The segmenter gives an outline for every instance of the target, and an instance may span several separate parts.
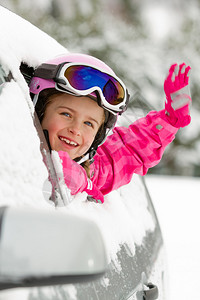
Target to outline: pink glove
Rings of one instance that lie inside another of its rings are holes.
[[[84,192],[84,191],[90,196],[95,199],[96,203],[103,203],[104,201],[104,196],[96,186],[87,176],[85,169],[76,162],[72,160],[69,156],[67,152],[61,151],[58,152],[58,153],[62,163],[65,183],[67,186],[71,191],[72,195],[74,195],[78,193],[79,192]],[[91,197],[89,200],[92,201]]]
[[[190,123],[191,119],[189,112],[189,106],[192,100],[189,95],[189,78],[188,73],[191,68],[184,63],[179,66],[176,64],[172,65],[169,70],[169,73],[164,83],[164,90],[166,95],[165,110],[169,123],[175,127],[178,128],[187,126]]]

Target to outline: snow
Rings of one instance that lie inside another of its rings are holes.
[[[70,211],[82,216],[93,219],[100,226],[103,235],[108,254],[108,262],[112,259],[117,271],[120,271],[120,265],[118,265],[118,260],[116,256],[117,253],[120,249],[120,245],[125,243],[129,246],[129,251],[133,256],[135,252],[135,244],[141,245],[146,231],[148,230],[153,231],[155,227],[155,224],[153,219],[147,208],[148,203],[145,195],[144,188],[141,184],[140,178],[135,174],[131,183],[105,196],[105,201],[104,205],[93,202],[85,202],[86,194],[79,193],[67,207],[56,209]],[[134,195],[131,198],[130,195]]]
[[[0,165],[2,166],[0,172],[0,193],[1,205],[31,205],[35,207],[42,206],[46,207],[50,206],[43,200],[42,187],[44,182],[48,176],[47,171],[42,161],[42,157],[40,151],[40,142],[36,131],[33,125],[33,121],[31,115],[33,108],[29,95],[28,87],[19,71],[19,66],[22,61],[29,61],[30,65],[34,66],[44,60],[63,52],[68,51],[44,33],[39,31],[32,25],[16,15],[1,7],[0,8],[2,26],[7,30],[0,31],[0,37],[1,41],[0,48],[0,62],[3,66],[6,72],[11,71],[15,79],[5,85],[0,96],[0,134],[1,148]],[[47,46],[42,52],[37,40],[47,44]],[[50,42],[53,47],[48,47]]]
[[[39,172],[39,168],[41,165],[41,155],[38,150],[38,138],[32,126],[32,121],[30,112],[27,105],[23,100],[24,96],[19,87],[15,82],[7,83],[7,88],[2,90],[0,101],[0,126],[1,154],[0,161],[1,165],[0,176],[1,180],[0,187],[0,193],[1,205],[12,204],[21,205],[27,201],[34,193],[35,197],[35,201],[32,205],[36,204],[37,200],[41,199],[42,194],[40,191],[42,187],[38,178],[44,178],[48,177],[43,167]],[[27,188],[24,190],[24,182],[26,182]],[[42,206],[45,201],[40,201]],[[27,168],[27,162],[29,162],[29,168]],[[12,189],[10,187],[12,177]],[[19,107],[21,107],[21,110],[19,114]]]
[[[154,204],[159,220],[163,234],[167,255],[168,264],[170,300],[178,300],[176,299],[186,300],[190,299],[199,300],[199,295],[197,291],[199,284],[200,256],[200,241],[199,236],[200,220],[199,216],[200,206],[200,193],[199,195],[200,178],[163,176],[158,176],[148,175],[146,178],[146,182]]]
[[[173,28],[173,21],[172,21],[175,17],[174,11],[170,11],[170,14],[169,12],[169,8],[166,2],[165,4],[162,3],[156,3],[152,4],[152,3],[147,4],[142,11],[143,17],[146,21],[151,30],[150,30],[155,39],[160,39],[165,38],[167,34],[171,33],[170,32]]]
[[[168,300],[178,300],[176,299],[186,300],[190,299],[199,300],[198,288],[199,284],[200,254],[200,243],[199,236],[200,220],[199,216],[200,206],[200,198],[199,194],[200,178],[163,176],[147,175],[146,174],[145,179],[154,204],[161,227],[163,233],[167,256],[168,271],[169,279],[169,295]],[[22,297],[26,295],[26,290],[15,290],[15,299],[18,300],[27,299]],[[1,296],[6,296],[9,298],[0,298],[1,299],[13,299],[13,292],[9,291],[10,292],[1,293]],[[73,286],[70,286],[70,288],[74,294]]]

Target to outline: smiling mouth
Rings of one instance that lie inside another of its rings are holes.
[[[63,137],[59,137],[60,140],[65,142],[67,145],[74,146],[74,147],[78,146],[78,143],[77,143],[73,141]]]

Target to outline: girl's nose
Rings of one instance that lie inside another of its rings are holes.
[[[78,121],[74,121],[69,128],[70,133],[74,134],[75,135],[80,136],[81,132],[80,129],[80,125]]]

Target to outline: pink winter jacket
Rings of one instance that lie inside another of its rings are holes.
[[[95,156],[93,164],[91,166],[91,181],[96,187],[104,195],[130,182],[133,172],[143,176],[147,173],[148,169],[158,164],[162,157],[164,151],[167,145],[172,142],[178,129],[172,126],[167,120],[164,110],[158,111],[151,111],[147,116],[136,121],[127,128],[125,127],[115,127],[111,136],[107,137],[106,141],[99,147]],[[67,153],[60,151],[59,155],[62,161],[64,176],[66,185],[70,188],[72,195],[83,191],[87,188],[89,180],[85,171],[79,164],[70,159]]]

